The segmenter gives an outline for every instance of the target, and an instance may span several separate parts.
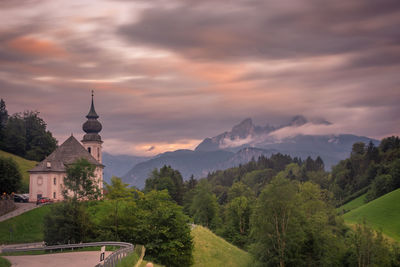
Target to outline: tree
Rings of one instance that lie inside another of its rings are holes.
[[[25,111],[23,114],[23,119],[25,124],[26,134],[26,158],[33,160],[40,161],[44,159],[48,155],[55,150],[57,143],[56,139],[52,137],[52,133],[46,130],[46,124],[43,119],[39,117],[39,112]]]
[[[48,245],[88,242],[90,241],[95,237],[93,224],[87,212],[87,207],[83,203],[77,202],[66,201],[52,205],[51,212],[46,215],[44,219],[44,242]]]
[[[4,130],[6,126],[8,119],[8,112],[6,108],[6,105],[3,99],[1,99],[0,102],[0,148],[4,147],[3,146],[4,134]]]
[[[112,203],[108,200],[96,203],[97,205],[93,206],[90,212],[96,225],[97,232],[100,239],[110,239],[117,236],[119,241],[129,242],[135,244],[143,244],[146,248],[146,257],[167,266],[190,266],[193,261],[192,255],[193,243],[190,231],[189,218],[183,214],[180,206],[173,201],[166,190],[160,191],[153,190],[134,199],[121,199],[120,208],[118,215],[118,219],[119,225],[118,229],[113,227],[114,218],[108,214],[112,214],[114,208]],[[116,235],[114,231],[118,232]]]
[[[39,112],[25,111],[23,114],[17,113],[8,118],[4,128],[1,128],[2,140],[0,148],[6,151],[28,159],[39,161],[43,160],[48,155],[55,150],[58,141],[52,136],[51,132],[46,130],[46,124],[43,119],[39,117]],[[0,106],[0,119],[5,119],[6,115],[6,111],[2,111]]]
[[[24,122],[22,118],[19,114],[15,114],[9,118],[3,133],[4,135],[3,145],[2,149],[13,154],[24,157],[26,153],[26,130]]]
[[[20,189],[22,178],[22,176],[19,170],[17,163],[11,158],[0,157],[0,192],[3,193],[12,194],[10,193],[16,192]]]
[[[377,176],[371,184],[371,187],[367,194],[366,199],[367,201],[371,201],[381,196],[394,190],[393,185],[393,179],[391,175],[389,174],[384,174]]]
[[[258,260],[270,266],[277,265],[284,267],[290,260],[294,264],[299,253],[305,237],[301,227],[299,217],[297,188],[296,184],[285,178],[276,177],[264,189],[258,199],[252,217],[252,236],[255,241],[252,250]]]
[[[74,201],[79,200],[90,200],[97,199],[101,196],[101,192],[95,177],[94,170],[95,172],[95,165],[91,164],[86,159],[82,158],[78,159],[69,166],[68,166],[66,171],[67,175],[64,179],[64,186],[63,195],[65,199],[69,199]]]
[[[120,206],[126,205],[125,201],[133,200],[136,196],[142,196],[143,193],[132,188],[128,188],[128,184],[122,182],[121,178],[114,176],[111,179],[111,184],[105,183],[106,199],[108,199],[110,204],[114,205],[113,211],[108,215],[113,218],[112,227],[113,236],[114,240],[120,240],[119,233],[120,224],[119,220],[120,214],[120,210],[124,208]]]
[[[195,223],[200,224],[207,227],[211,229],[215,229],[219,223],[218,210],[218,205],[216,197],[212,192],[210,186],[206,180],[201,180],[196,187],[192,203],[190,207],[190,212],[194,219]]]
[[[63,194],[65,201],[57,204],[52,207],[52,212],[45,217],[44,230],[44,241],[49,244],[65,243],[69,242],[73,243],[77,243],[90,240],[93,235],[93,225],[87,212],[88,200],[94,200],[99,198],[101,193],[94,175],[95,166],[83,158],[77,160],[67,167],[67,175],[64,179],[64,183]]]
[[[392,258],[389,245],[387,240],[383,237],[381,232],[377,232],[368,227],[364,220],[363,224],[357,224],[356,229],[350,236],[348,240],[350,248],[350,256],[348,260],[350,265],[356,265],[360,267],[375,266],[391,266],[391,262]]]
[[[172,198],[180,205],[182,205],[183,201],[184,188],[183,185],[183,179],[179,171],[175,170],[169,166],[164,165],[160,170],[154,169],[150,176],[146,181],[145,186],[145,192],[149,192],[153,190],[158,190],[160,191],[166,189]]]
[[[251,219],[251,235],[255,241],[251,250],[260,262],[268,266],[339,266],[343,248],[339,233],[343,227],[339,220],[336,220],[336,211],[330,203],[330,194],[326,191],[320,189],[318,185],[308,182],[302,184],[277,176],[262,192],[256,203]]]

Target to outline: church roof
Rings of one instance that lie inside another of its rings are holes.
[[[42,161],[35,167],[28,172],[66,172],[66,165],[73,163],[76,160],[80,158],[84,158],[94,165],[104,167],[104,165],[100,164],[81,144],[75,137],[71,135],[67,140],[52,153]]]

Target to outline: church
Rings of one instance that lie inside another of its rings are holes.
[[[102,129],[101,123],[97,120],[99,117],[95,111],[93,97],[93,91],[90,110],[86,117],[87,121],[83,124],[82,128],[85,134],[81,143],[72,135],[52,153],[37,165],[33,169],[29,170],[30,177],[29,194],[29,202],[35,202],[42,197],[47,197],[54,201],[63,200],[62,192],[63,188],[63,182],[66,175],[66,169],[68,165],[80,158],[84,158],[95,166],[95,178],[100,189],[103,190],[103,170],[105,166],[102,163],[102,141],[99,133]]]

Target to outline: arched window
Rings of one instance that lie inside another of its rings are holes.
[[[87,149],[90,154],[91,152],[91,147],[88,147]]]
[[[53,179],[54,186],[55,185],[57,184],[57,180],[55,176]]]

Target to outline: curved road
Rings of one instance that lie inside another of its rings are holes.
[[[51,254],[39,255],[10,256],[2,256],[10,261],[13,267],[44,267],[42,266],[51,267],[71,266],[78,267],[93,267],[99,263],[100,251],[87,251],[83,252],[72,252]],[[104,257],[106,257],[112,252],[106,252]]]

